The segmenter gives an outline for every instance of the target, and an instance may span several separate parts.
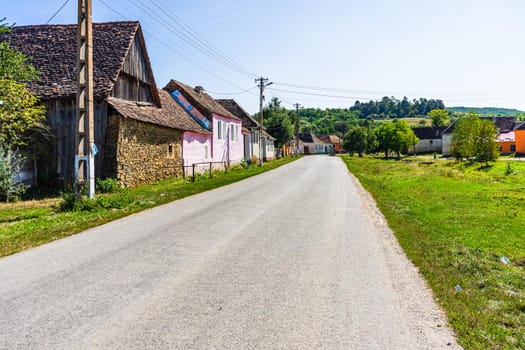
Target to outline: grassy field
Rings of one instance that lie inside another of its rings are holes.
[[[431,119],[429,118],[408,117],[407,117],[405,118],[398,118],[398,120],[403,120],[407,122],[408,123],[410,127],[414,127],[431,126]],[[392,119],[379,119],[376,121],[381,122],[388,122],[394,120]],[[423,122],[426,124],[421,124]]]
[[[247,169],[236,167],[226,172],[215,172],[212,178],[201,176],[193,183],[188,179],[171,179],[144,186],[128,189],[118,193],[97,195],[106,203],[116,202],[120,209],[104,209],[98,208],[92,211],[64,212],[60,210],[61,197],[37,201],[28,201],[0,204],[0,256],[5,256],[61,238],[77,233],[89,228],[156,206],[232,183],[257,174],[273,169],[297,159],[288,157],[265,163],[263,167],[251,167]]]
[[[350,171],[356,175],[367,190],[371,192],[410,259],[416,264],[429,283],[438,301],[445,309],[462,345],[468,349],[525,349],[525,210],[525,162],[501,161],[490,167],[445,161],[429,164],[420,160],[390,161],[371,158],[343,157]],[[506,259],[510,260],[508,264],[501,261]]]

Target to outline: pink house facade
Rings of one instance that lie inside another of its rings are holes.
[[[183,137],[182,149],[183,161],[185,166],[190,166],[197,163],[221,163],[225,165],[239,164],[242,160],[244,156],[244,150],[241,119],[232,114],[218,103],[200,87],[193,88],[177,81],[173,80],[164,88],[169,91],[171,95],[186,111],[192,118],[211,134],[204,134],[192,132],[184,132]]]

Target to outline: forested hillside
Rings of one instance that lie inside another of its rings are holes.
[[[517,116],[523,114],[524,112],[516,109],[512,109],[493,107],[466,107],[460,106],[462,107],[447,107],[446,109],[451,112],[456,113],[466,113],[473,112],[477,114],[483,115],[498,116]]]
[[[441,100],[421,98],[412,100],[408,100],[405,96],[402,100],[386,96],[377,101],[362,102],[356,101],[354,105],[348,108],[339,108],[319,109],[309,108],[300,110],[300,131],[305,132],[312,132],[318,134],[335,134],[339,133],[344,134],[351,126],[359,124],[368,124],[378,120],[412,117],[426,117],[429,112],[434,109],[444,109],[445,107]],[[294,116],[296,111],[288,111]]]

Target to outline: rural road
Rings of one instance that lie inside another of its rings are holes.
[[[459,349],[453,334],[416,269],[406,258],[369,196],[349,174],[343,162],[338,157],[310,156],[269,172],[232,185],[177,201],[19,254],[0,259],[0,349]]]

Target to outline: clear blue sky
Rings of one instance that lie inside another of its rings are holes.
[[[93,0],[94,21],[116,21],[124,18],[103,5],[103,1],[128,19],[141,21],[157,83],[161,88],[172,78],[194,85],[201,85],[216,98],[236,98],[250,113],[258,110],[257,89],[234,95],[222,95],[254,88],[254,76],[264,76],[276,83],[269,88],[332,96],[315,96],[267,89],[266,97],[278,96],[289,109],[295,101],[307,107],[349,107],[357,100],[379,99],[383,96],[441,98],[446,105],[491,106],[525,109],[525,0],[327,0],[323,1],[301,0],[171,0]],[[44,24],[65,0],[3,0],[0,16],[19,25]],[[182,40],[176,33],[183,29],[174,20],[173,13],[203,38],[199,45],[211,44],[237,63],[233,71]],[[50,23],[75,23],[77,0],[71,0]],[[282,83],[327,88],[323,90],[299,89]],[[154,3],[170,9],[161,11]],[[239,65],[249,72],[240,73]]]

